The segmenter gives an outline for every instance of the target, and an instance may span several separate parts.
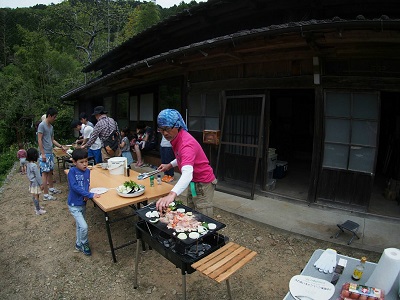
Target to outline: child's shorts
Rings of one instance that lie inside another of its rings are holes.
[[[26,158],[20,158],[20,165],[21,167],[27,165],[27,163]]]

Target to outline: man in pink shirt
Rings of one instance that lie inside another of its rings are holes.
[[[159,171],[164,172],[176,166],[181,170],[182,175],[176,184],[168,195],[158,200],[156,206],[159,211],[165,209],[179,195],[189,187],[187,199],[189,206],[202,213],[211,217],[213,216],[213,200],[214,192],[217,181],[207,158],[201,146],[187,131],[187,127],[182,117],[179,112],[173,109],[165,109],[160,112],[157,120],[158,126],[158,130],[171,144],[176,158],[168,164],[161,164],[158,168]]]

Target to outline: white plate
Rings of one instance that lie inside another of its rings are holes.
[[[289,288],[290,292],[294,298],[298,299],[302,299],[302,295],[306,300],[308,296],[309,299],[322,300],[329,300],[333,295],[335,291],[335,288],[333,284],[325,280],[309,276],[300,275],[296,275],[291,278],[289,284]]]
[[[185,233],[179,233],[177,236],[178,238],[182,240],[187,239],[187,234]]]
[[[159,218],[160,216],[158,211],[150,211],[146,212],[145,216],[150,219],[151,218]]]
[[[198,239],[200,236],[201,235],[197,232],[193,232],[189,233],[189,238],[194,239]]]
[[[216,224],[212,223],[208,223],[208,229],[211,230],[215,230],[216,228]]]
[[[92,193],[98,194],[102,194],[106,193],[109,189],[104,187],[96,187],[98,188],[93,188],[89,191]]]
[[[142,186],[142,189],[136,192],[132,193],[122,193],[117,190],[116,191],[119,196],[126,198],[136,197],[140,196],[144,194],[145,190],[144,186]]]

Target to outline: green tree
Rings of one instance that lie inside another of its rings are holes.
[[[7,66],[0,73],[0,145],[8,145],[16,141],[17,133],[29,131],[25,126],[32,126],[35,121],[40,119],[41,115],[46,112],[47,108],[51,106],[58,108],[61,111],[67,111],[72,118],[72,107],[60,104],[59,97],[67,90],[77,86],[78,82],[82,82],[82,75],[80,71],[80,64],[69,55],[64,53],[61,53],[53,49],[44,35],[40,32],[31,32],[20,27],[20,34],[24,37],[22,45],[16,47],[14,59],[14,63]],[[69,123],[63,125],[69,129]],[[15,124],[15,127],[10,128],[10,124]],[[30,119],[29,123],[25,122]]]
[[[197,5],[197,2],[193,0],[189,3],[186,3],[182,1],[177,5],[174,5],[169,8],[164,8],[163,10],[160,6],[160,16],[162,20],[174,15],[180,13],[185,10],[189,10],[192,6]]]
[[[21,26],[29,30],[33,31],[38,29],[42,16],[45,12],[43,10],[37,9],[25,8],[11,9],[5,8],[7,9],[0,9],[0,67],[6,66],[13,61],[13,49],[15,45],[21,44],[22,40],[22,36],[20,35],[18,30],[18,26]]]
[[[123,41],[127,40],[135,35],[156,24],[160,21],[160,13],[159,8],[152,2],[147,3],[139,5],[129,14],[127,23],[123,30],[122,37]]]
[[[69,0],[52,7],[43,25],[51,40],[60,44],[70,44],[76,51],[77,57],[84,65],[89,64],[102,55],[110,50],[118,44],[117,39],[119,32],[124,25],[127,18],[127,14],[132,4],[126,1],[98,0]]]

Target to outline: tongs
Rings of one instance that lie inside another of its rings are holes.
[[[149,177],[154,175],[160,172],[160,170],[154,170],[154,171],[142,173],[138,175],[138,180],[142,180]]]

